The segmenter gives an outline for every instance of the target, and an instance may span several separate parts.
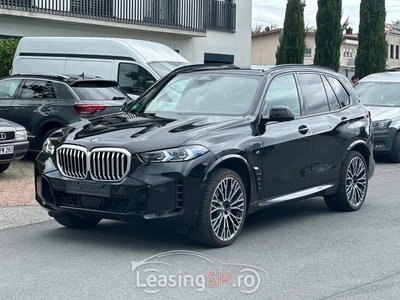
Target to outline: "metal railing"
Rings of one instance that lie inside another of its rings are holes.
[[[233,3],[233,1],[227,1],[227,2],[216,0],[208,0],[208,23],[207,27],[211,29],[227,31],[235,32],[236,28],[236,3]]]
[[[170,28],[190,31],[205,32],[207,27],[207,2],[204,0],[0,0],[0,8],[57,15],[113,22]],[[217,23],[217,28],[224,24]]]

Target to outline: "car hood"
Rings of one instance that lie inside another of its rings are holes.
[[[400,107],[385,107],[371,106],[367,106],[367,108],[371,113],[372,121],[378,121],[387,119],[391,119],[393,116],[398,115],[400,116]]]
[[[70,125],[68,129],[63,130],[66,134],[63,141],[65,143],[81,145],[89,149],[100,147],[122,147],[127,149],[133,153],[177,147],[197,136],[221,128],[226,128],[242,122],[244,118],[236,116],[204,116],[182,115],[167,115],[162,117],[151,115],[139,115],[128,113],[118,113],[94,118],[87,121]]]
[[[25,128],[18,124],[7,120],[3,119],[0,118],[0,131],[4,131],[13,130],[11,131],[18,130],[24,130]]]

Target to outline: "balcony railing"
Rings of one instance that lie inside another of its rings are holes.
[[[216,0],[209,0],[208,4],[209,8],[208,10],[209,14],[208,19],[208,28],[212,29],[228,31],[232,32],[236,30],[236,3],[233,3],[233,1],[225,1],[227,2]]]
[[[208,15],[206,12],[207,7],[204,0],[0,0],[0,8],[48,14],[74,17],[104,21],[150,26],[164,27],[174,29],[201,32],[205,32],[207,27],[207,19]],[[219,22],[214,25],[218,27],[224,25]]]

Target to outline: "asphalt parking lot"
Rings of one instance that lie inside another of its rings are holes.
[[[248,217],[243,232],[232,246],[221,249],[210,249],[193,245],[187,237],[169,231],[118,222],[104,221],[92,230],[80,231],[67,229],[50,220],[39,206],[1,206],[0,215],[3,225],[0,231],[0,299],[47,299],[62,298],[97,299],[198,299],[240,299],[247,295],[237,286],[224,282],[219,286],[201,288],[201,284],[162,287],[161,280],[154,287],[147,270],[157,281],[164,270],[158,265],[151,264],[145,271],[139,263],[153,255],[168,264],[168,274],[185,274],[189,272],[197,276],[204,274],[204,270],[220,270],[225,277],[229,274],[235,275],[235,264],[261,268],[264,272],[258,270],[259,286],[246,297],[253,299],[397,299],[400,292],[400,259],[398,253],[400,246],[399,188],[400,170],[399,165],[378,161],[375,174],[370,183],[367,200],[362,209],[354,213],[334,213],[327,209],[320,197],[258,212]],[[15,164],[13,169],[2,175],[1,181],[8,181],[9,195],[20,192],[13,188],[13,181],[32,183],[28,168],[33,165],[31,160],[24,160]],[[206,259],[184,254],[160,257],[160,253],[172,250],[189,250],[212,259],[212,264]],[[27,203],[32,203],[33,195],[27,192],[30,187],[26,186],[20,195],[25,195]],[[30,223],[37,223],[27,226],[19,226]],[[246,283],[251,286],[251,280]]]

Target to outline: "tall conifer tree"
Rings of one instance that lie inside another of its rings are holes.
[[[304,1],[300,0],[288,0],[285,14],[284,27],[280,39],[280,43],[277,49],[276,56],[276,63],[277,65],[281,64],[296,63],[302,64],[304,61],[304,53],[306,45],[305,41],[304,10],[305,5]]]
[[[361,78],[373,73],[381,72],[385,71],[388,51],[388,46],[386,41],[385,28],[386,9],[385,8],[385,0],[361,0],[360,9],[360,21],[358,37],[358,48],[355,63],[356,74]]]

